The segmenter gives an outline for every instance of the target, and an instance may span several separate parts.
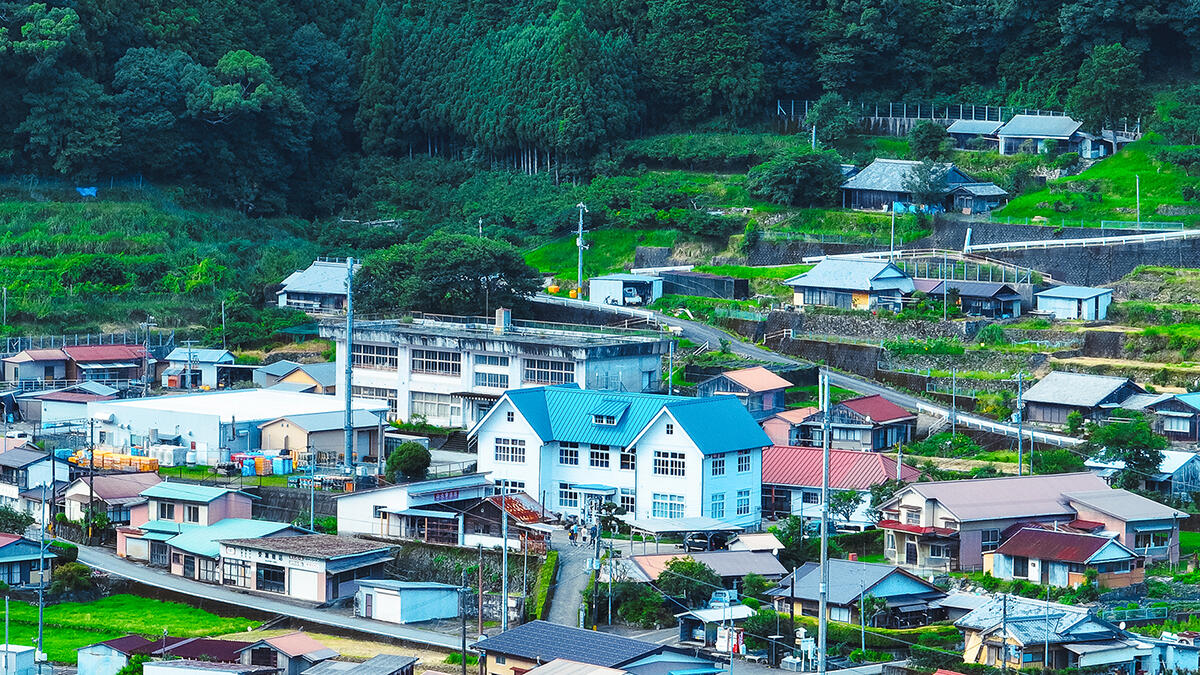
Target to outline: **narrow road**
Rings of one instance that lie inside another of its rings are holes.
[[[459,649],[460,637],[411,627],[338,614],[330,610],[317,609],[259,595],[232,591],[225,587],[186,579],[166,572],[122,559],[104,549],[79,545],[79,561],[93,568],[158,588],[290,617],[318,624],[444,648]]]
[[[712,349],[718,349],[722,340],[729,341],[729,350],[737,355],[770,363],[812,365],[808,362],[783,355],[744,341],[723,329],[707,324],[667,315],[657,311],[608,305],[605,309],[614,313],[641,318],[651,315],[661,324],[679,328],[683,336],[697,343],[707,342]],[[898,405],[934,416],[946,418],[950,416],[950,409],[923,398],[896,390],[865,378],[830,370],[830,384],[865,395],[879,394]],[[958,425],[1016,439],[1019,433],[1016,425],[999,422],[959,411],[955,417]],[[1058,434],[1025,428],[1019,434],[1028,440],[1059,447],[1072,447],[1083,443],[1080,439]],[[598,306],[584,301],[541,295],[535,297],[535,301],[561,305],[594,309]]]
[[[592,547],[578,546],[572,547],[569,543],[567,532],[556,528],[552,533],[553,546],[559,553],[558,569],[554,583],[554,590],[546,620],[557,624],[576,627],[580,625],[580,609],[582,602],[582,595],[589,577],[588,561],[594,551]]]

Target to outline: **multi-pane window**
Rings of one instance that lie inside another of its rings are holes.
[[[905,509],[905,523],[911,525],[921,525],[921,514],[919,510],[915,510]]]
[[[523,481],[517,481],[505,479],[497,479],[495,482],[498,494],[506,494],[525,491],[526,483]]]
[[[607,426],[616,426],[616,417],[611,415],[593,415],[593,423],[598,425]]]
[[[725,454],[715,455],[712,459],[712,476],[723,476],[725,473]]]
[[[634,491],[628,488],[622,488],[619,497],[619,506],[627,512],[631,514],[635,512],[635,507],[636,503]]]
[[[579,493],[574,489],[574,485],[570,483],[559,483],[559,506],[562,508],[578,508],[579,504]]]
[[[508,388],[509,378],[508,374],[485,372],[475,372],[474,377],[475,386],[485,387],[500,388],[504,389]]]
[[[630,449],[620,451],[620,469],[625,470],[634,470],[636,467],[636,448],[628,448]]]
[[[496,438],[495,443],[495,460],[499,462],[522,463],[525,461],[525,441],[520,439]]]
[[[802,493],[802,504],[820,504],[820,493],[806,491]]]
[[[249,587],[249,577],[251,564],[249,562],[227,558],[222,558],[223,570],[223,579],[225,585],[232,585],[240,587]]]
[[[736,495],[736,511],[737,515],[747,515],[751,513],[751,490],[747,489],[743,489],[738,491]]]
[[[665,426],[665,435],[673,435],[674,429],[674,423],[667,423]]]
[[[1167,432],[1186,433],[1190,431],[1190,418],[1184,417],[1163,416],[1163,430]]]
[[[657,475],[674,476],[685,476],[685,456],[683,452],[661,451],[654,451],[653,468],[653,473]]]
[[[725,517],[725,493],[714,493],[711,497],[710,517],[720,519]]]
[[[286,571],[283,567],[275,565],[259,564],[257,566],[256,590],[280,593],[285,592],[286,578]]]
[[[554,385],[575,382],[575,368],[574,363],[541,359],[524,359],[524,368],[523,379],[525,383]]]
[[[509,410],[506,414],[506,418],[507,422],[513,422],[515,418],[514,412],[510,411]]]
[[[197,505],[184,505],[184,522],[191,523],[200,523],[200,507]]]
[[[461,372],[461,353],[419,349],[413,349],[411,359],[411,372],[448,376],[459,376]]]
[[[592,444],[590,448],[589,459],[589,466],[596,468],[609,468],[610,464],[610,454],[608,446]]]
[[[200,557],[198,560],[198,579],[203,582],[218,583],[219,581],[218,565],[216,560]]]
[[[652,499],[652,516],[656,518],[682,518],[684,515],[684,497],[680,495],[654,493]]]
[[[568,442],[560,442],[559,447],[559,463],[562,465],[579,465],[579,447],[578,443]]]
[[[397,391],[395,389],[367,386],[358,386],[356,385],[352,387],[352,395],[355,397],[387,401],[391,418],[394,418],[399,415]]]
[[[1161,531],[1141,532],[1135,533],[1135,548],[1140,549],[1164,547],[1170,543],[1170,531],[1165,530]]]
[[[158,520],[164,520],[173,521],[175,517],[175,505],[171,503],[159,502],[158,505]]]
[[[474,358],[474,362],[476,366],[484,366],[507,367],[509,366],[509,357],[505,356],[489,355],[477,354]]]
[[[985,529],[981,531],[981,552],[987,552],[994,551],[1000,545],[1000,529]]]
[[[410,395],[410,409],[413,416],[420,415],[428,419],[451,419],[461,415],[461,402],[452,395],[412,391]]]
[[[397,370],[399,366],[398,353],[398,348],[394,346],[389,346],[353,343],[351,349],[351,361],[353,366],[369,369],[390,370]]]
[[[752,453],[748,450],[739,450],[737,457],[737,469],[739,473],[743,473],[751,471],[752,467]]]

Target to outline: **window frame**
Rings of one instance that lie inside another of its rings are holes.
[[[510,463],[525,463],[525,452],[526,444],[524,439],[508,438],[496,438],[493,443],[493,454],[495,462]]]
[[[410,372],[414,374],[420,374],[449,377],[460,377],[462,369],[462,353],[452,351],[412,348],[410,352]]]
[[[522,366],[522,383],[546,385],[565,384],[575,382],[575,362],[548,359],[524,358]]]
[[[686,453],[678,451],[662,450],[655,450],[653,457],[653,466],[652,473],[656,475],[674,477],[686,477]]]

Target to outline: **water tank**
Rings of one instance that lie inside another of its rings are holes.
[[[185,460],[188,465],[195,465],[197,461],[197,451],[193,450],[186,451]]]

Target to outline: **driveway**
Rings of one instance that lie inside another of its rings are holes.
[[[552,532],[552,544],[559,553],[558,569],[556,574],[554,590],[547,618],[549,622],[576,627],[581,627],[580,609],[582,604],[582,594],[587,584],[590,572],[588,562],[594,552],[594,546],[570,546],[566,530],[557,529]]]
[[[303,621],[444,648],[459,649],[460,637],[426,630],[339,614],[333,611],[314,608],[259,595],[233,591],[225,587],[186,579],[172,575],[162,570],[127,561],[104,549],[79,545],[79,561],[93,568],[158,588],[303,620]]]

